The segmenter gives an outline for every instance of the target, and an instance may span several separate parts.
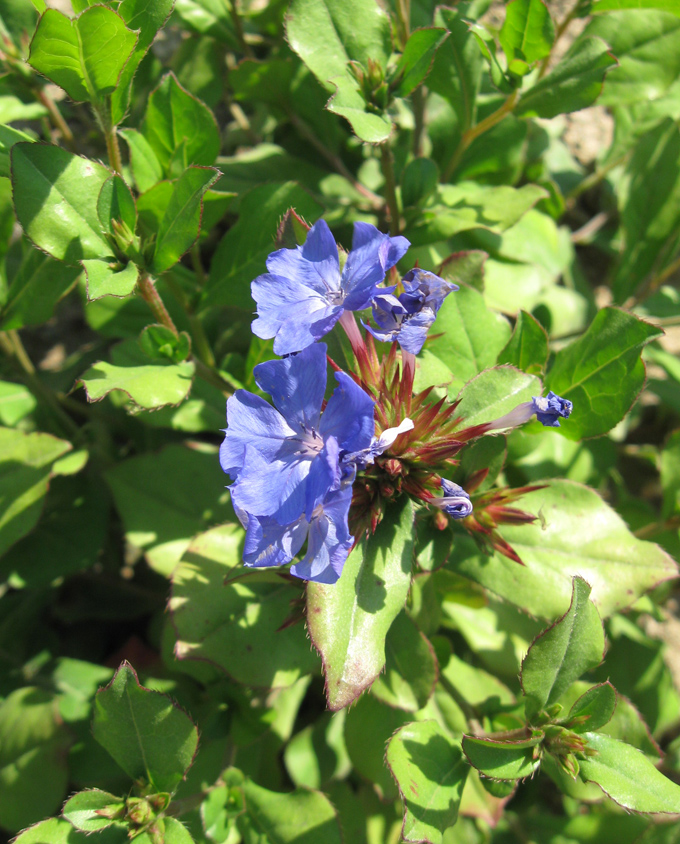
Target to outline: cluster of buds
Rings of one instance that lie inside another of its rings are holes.
[[[302,561],[294,562],[289,572],[302,579],[333,584],[339,577],[348,554],[362,536],[374,532],[391,500],[405,493],[438,514],[438,526],[447,516],[458,521],[488,546],[521,563],[518,556],[496,531],[500,523],[519,524],[536,518],[508,505],[535,487],[488,492],[473,501],[470,495],[484,479],[484,471],[471,479],[466,491],[446,477],[457,464],[457,455],[468,443],[496,430],[513,428],[535,416],[545,425],[554,426],[571,413],[571,403],[554,395],[532,398],[498,420],[466,427],[454,401],[432,399],[433,386],[414,395],[415,360],[445,298],[459,287],[419,267],[387,286],[384,281],[411,245],[404,237],[390,237],[369,224],[356,222],[351,252],[341,252],[323,219],[308,230],[304,245],[276,250],[267,260],[268,272],[252,281],[252,292],[258,315],[251,328],[258,337],[274,340],[274,352],[283,358],[258,365],[253,372],[258,386],[272,397],[273,406],[260,397],[241,389],[227,401],[227,430],[220,454],[222,468],[235,480],[230,488],[235,510],[247,532],[243,562],[254,567],[289,564],[306,548]],[[331,358],[321,338],[338,325],[345,331],[353,352],[354,366],[348,374]],[[353,312],[371,308],[375,326],[357,322]],[[334,370],[337,387],[326,402],[327,364]],[[375,340],[391,344],[381,356]],[[296,231],[293,222],[281,231]]]

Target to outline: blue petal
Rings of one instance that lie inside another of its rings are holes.
[[[296,444],[287,443],[288,453],[271,462],[263,460],[255,448],[246,445],[244,464],[237,481],[230,489],[234,505],[252,515],[259,516],[270,516],[283,525],[293,522],[305,512],[305,483],[311,467],[311,459],[301,459],[293,450]]]
[[[313,343],[329,330],[342,313],[341,309],[331,304],[314,289],[298,281],[278,275],[265,274],[258,277],[251,284],[252,295],[257,304],[258,318],[252,322],[252,330],[255,335],[264,339],[275,338],[274,351],[281,355],[298,351]],[[329,318],[333,318],[331,324],[319,333],[319,326],[327,325]]]
[[[428,330],[435,320],[435,315],[433,311],[428,308],[423,308],[423,310],[407,319],[403,322],[402,326],[397,338],[400,347],[406,351],[416,355],[421,351],[427,337]]]
[[[346,310],[361,310],[368,306],[375,293],[376,286],[382,282],[386,273],[405,253],[409,247],[409,241],[402,237],[392,238],[380,232],[373,226],[367,223],[357,222],[354,226],[353,245],[342,273],[342,289],[345,295],[344,306]]]
[[[356,452],[368,447],[372,440],[375,430],[373,399],[344,372],[336,372],[335,375],[338,385],[329,400],[320,422],[320,432],[325,440],[330,436],[334,436],[343,451]]]
[[[325,296],[328,292],[340,290],[340,274],[337,244],[325,220],[320,220],[309,230],[304,246],[293,249],[282,249],[270,254],[267,260],[267,268],[270,273],[286,277],[308,287]]]
[[[245,514],[246,537],[243,558],[245,565],[251,567],[262,567],[282,565],[288,563],[295,557],[302,547],[307,536],[308,525],[304,517],[300,517],[297,521],[287,525],[282,525],[270,518],[259,518]],[[244,519],[240,517],[243,524]]]
[[[228,426],[220,451],[220,462],[223,470],[236,479],[243,467],[246,445],[252,445],[267,462],[274,460],[280,451],[284,441],[295,433],[278,411],[262,398],[244,390],[238,390],[227,400],[227,418]]]
[[[323,511],[317,514],[312,520],[309,527],[307,552],[303,560],[291,567],[290,573],[303,579],[328,584],[336,583],[341,574],[345,562],[355,542],[349,532],[347,520],[352,495],[350,487],[330,494],[323,505]]]
[[[276,408],[285,418],[298,435],[302,426],[309,431],[319,429],[319,419],[326,386],[327,374],[326,354],[328,349],[325,344],[313,344],[294,356],[283,360],[271,360],[258,365],[253,370],[256,383],[265,392],[271,395]]]
[[[309,521],[315,509],[326,497],[330,491],[340,487],[342,475],[342,470],[340,464],[340,449],[335,437],[330,436],[319,454],[312,462],[309,474],[306,483],[306,497],[305,512]]]

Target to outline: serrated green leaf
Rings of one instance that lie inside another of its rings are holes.
[[[87,277],[87,297],[90,302],[108,295],[123,298],[129,296],[134,290],[137,284],[139,273],[138,267],[130,262],[121,269],[119,264],[95,259],[82,261]]]
[[[584,335],[556,354],[553,364],[546,377],[546,387],[574,404],[572,416],[560,426],[560,433],[572,440],[601,435],[613,428],[625,415],[635,400],[644,383],[645,372],[640,353],[645,344],[661,335],[661,329],[617,308],[608,307],[600,310]]]
[[[488,257],[487,253],[480,250],[471,249],[451,254],[447,259],[442,262],[437,271],[440,276],[461,286],[464,285],[472,288],[482,293],[484,292],[484,267]]]
[[[522,779],[532,775],[537,769],[540,763],[540,758],[535,758],[534,751],[542,736],[535,737],[520,741],[507,741],[464,735],[462,739],[462,749],[470,764],[486,776],[501,780],[513,780]]]
[[[127,28],[122,17],[109,7],[97,4],[87,9],[74,19],[70,19],[55,9],[47,9],[40,19],[31,44],[29,63],[36,69],[64,89],[73,100],[99,103],[115,89],[124,66],[137,43],[138,35]]]
[[[156,154],[144,135],[135,129],[122,129],[119,133],[127,142],[130,152],[130,163],[136,186],[141,193],[147,191],[163,179],[163,169]]]
[[[459,392],[450,389],[449,394],[452,399],[457,397],[461,400],[457,408],[457,413],[462,419],[461,427],[468,427],[495,420],[508,413],[519,404],[541,394],[541,382],[537,377],[520,371],[513,366],[504,365],[485,370],[468,382]]]
[[[424,721],[405,725],[389,740],[386,752],[386,762],[398,785],[404,805],[403,840],[409,842],[428,842],[442,844],[442,834],[456,823],[463,788],[469,768],[465,763],[459,745],[453,742],[435,721]]]
[[[213,114],[203,103],[183,88],[172,73],[167,73],[149,98],[141,131],[167,175],[171,177],[179,176],[189,165],[212,165],[220,151],[220,134]]]
[[[0,428],[0,452],[2,456],[0,464],[0,555],[34,527],[40,516],[53,462],[71,449],[71,444],[44,433],[25,433],[11,428]]]
[[[372,684],[385,665],[385,640],[392,623],[404,605],[410,584],[414,543],[413,528],[413,506],[410,500],[403,498],[388,509],[382,521],[373,535],[356,546],[347,559],[340,580],[332,586],[310,582],[307,586],[307,617],[310,636],[323,661],[328,705],[333,712],[347,706]]]
[[[531,64],[549,55],[555,38],[555,32],[549,11],[543,0],[512,0],[506,7],[506,16],[498,37],[510,65],[516,58]]]
[[[352,769],[344,741],[345,710],[333,714],[325,713],[312,724],[297,733],[290,741],[286,747],[284,754],[285,767],[295,785],[311,788],[325,788],[332,779],[344,777]]]
[[[203,306],[228,305],[252,313],[255,308],[250,292],[250,283],[257,275],[266,271],[265,259],[275,248],[274,240],[281,217],[291,207],[311,225],[322,214],[322,208],[304,189],[294,182],[262,185],[246,194],[240,202],[239,218],[222,239],[213,257],[209,278],[206,285]]]
[[[94,789],[77,793],[66,802],[61,814],[76,828],[84,832],[94,832],[111,826],[114,822],[111,817],[102,816],[100,810],[108,810],[112,812],[119,812],[121,820],[124,816],[124,799],[98,789]]]
[[[455,111],[461,133],[470,128],[476,117],[477,101],[481,80],[483,57],[469,27],[467,20],[470,3],[457,3],[455,9],[440,6],[436,9],[434,21],[436,26],[445,26],[450,36],[437,52],[428,81],[428,87],[447,100]]]
[[[81,272],[80,267],[66,265],[53,259],[23,239],[22,244],[17,246],[21,259],[13,274],[8,273],[9,287],[5,304],[0,309],[0,330],[16,329],[45,322],[52,317],[56,305],[74,285]]]
[[[523,310],[519,311],[512,336],[505,347],[500,352],[497,359],[497,364],[510,364],[527,373],[541,375],[546,365],[548,358],[548,338],[545,330],[539,322],[530,314]]]
[[[590,10],[590,14],[599,14],[612,11],[620,11],[630,9],[652,9],[671,13],[680,16],[680,0],[595,0]]]
[[[17,217],[27,235],[37,246],[56,258],[73,264],[79,260],[111,256],[111,248],[104,238],[96,211],[99,194],[104,183],[112,175],[106,168],[96,162],[80,157],[53,145],[33,143],[18,143],[11,149],[13,195]]]
[[[88,838],[87,834],[79,832],[66,820],[60,817],[54,817],[40,822],[23,831],[15,840],[19,844],[88,844]],[[116,829],[110,828],[99,833],[98,840],[99,844],[125,844],[127,838],[126,833]],[[139,844],[150,844],[148,836],[142,834],[138,839]]]
[[[123,0],[118,7],[118,12],[130,30],[139,32],[137,43],[119,78],[117,87],[111,98],[111,115],[113,125],[118,125],[128,111],[132,81],[138,67],[152,43],[158,31],[168,19],[173,7],[173,0]]]
[[[97,203],[97,212],[99,220],[104,230],[110,234],[114,233],[112,223],[114,220],[124,223],[133,234],[136,228],[137,216],[135,201],[128,186],[119,175],[114,174],[103,184]]]
[[[219,177],[219,171],[213,168],[203,167],[189,167],[173,185],[173,191],[159,226],[153,261],[153,272],[163,273],[175,264],[197,239],[200,229],[204,193]]]
[[[174,574],[172,593],[169,606],[177,633],[176,655],[181,659],[210,660],[239,682],[260,687],[283,687],[291,685],[301,676],[316,669],[318,664],[301,625],[283,626],[291,611],[290,602],[299,595],[299,591],[277,575],[266,571],[244,572],[241,556],[242,531],[238,526],[228,524],[197,536],[186,551]]]
[[[449,388],[449,394],[455,396],[465,383],[487,368],[494,366],[497,356],[510,337],[510,325],[504,317],[487,309],[481,293],[469,287],[463,287],[458,291],[450,294],[442,304],[431,332],[434,336],[427,343],[427,350],[444,362],[455,376]],[[444,277],[451,278],[451,274],[447,272]]]
[[[661,455],[661,461],[660,472],[663,491],[663,514],[665,519],[680,509],[680,430],[672,434],[664,445]],[[0,404],[0,416],[2,411]]]
[[[333,80],[337,92],[329,101],[327,106],[328,110],[347,119],[358,138],[367,143],[377,144],[386,141],[392,131],[392,122],[388,116],[368,109],[366,102],[359,90],[354,79],[348,75],[344,75]]]
[[[171,360],[176,363],[186,359],[190,353],[191,343],[189,335],[185,332],[176,335],[164,325],[153,324],[146,327],[140,336],[139,341],[140,347],[149,358],[163,360]]]
[[[586,28],[581,37],[597,36],[607,43],[620,65],[608,74],[599,103],[608,106],[621,105],[654,100],[662,96],[676,80],[680,71],[680,19],[675,14],[649,9],[633,9],[595,17]]]
[[[604,633],[601,620],[593,603],[588,600],[592,588],[582,577],[574,577],[573,582],[572,600],[569,610],[549,628],[542,632],[532,644],[522,664],[521,681],[526,701],[526,713],[530,720],[537,714],[557,701],[573,682],[579,679],[582,674],[600,664],[604,653]]]
[[[397,616],[388,632],[385,643],[385,672],[381,674],[371,687],[371,693],[384,703],[411,712],[416,712],[425,706],[433,692],[437,677],[437,663],[432,645],[404,611]]]
[[[596,751],[594,756],[579,756],[580,776],[585,782],[593,782],[599,785],[605,793],[621,806],[632,811],[658,813],[676,813],[680,811],[680,787],[657,770],[641,751],[629,745],[598,733],[590,732],[584,734],[590,750]]]
[[[395,69],[395,78],[400,78],[396,93],[402,97],[407,96],[422,83],[429,73],[437,50],[445,40],[448,32],[443,28],[427,28],[416,30],[410,35]]]
[[[192,30],[203,35],[209,35],[227,44],[234,49],[241,50],[235,34],[233,21],[229,13],[229,8],[225,0],[176,0],[174,7],[174,13],[182,22]]]
[[[360,62],[366,66],[369,57],[384,69],[391,52],[390,20],[375,0],[349,0],[340,4],[327,0],[293,0],[289,7],[286,19],[286,33],[289,44],[305,63],[316,77],[329,91],[333,91],[333,82],[347,74],[347,64],[352,60]],[[357,21],[361,21],[361,26],[357,26]]]
[[[568,113],[582,109],[594,103],[601,93],[605,77],[612,67],[617,64],[617,60],[610,51],[605,39],[593,37],[579,39],[567,54],[555,68],[522,96],[513,113],[519,117],[534,117],[551,118],[563,113]]]
[[[96,694],[92,734],[132,779],[143,778],[159,792],[173,792],[192,763],[198,744],[198,730],[187,714],[165,695],[141,686],[133,667],[127,662],[123,662],[109,684]]]
[[[3,426],[12,427],[33,411],[37,405],[36,399],[25,385],[6,381],[0,381],[0,422]]]
[[[621,225],[624,241],[624,248],[612,284],[615,301],[622,302],[637,291],[650,275],[658,275],[674,258],[678,248],[678,230],[680,223],[680,130],[674,120],[668,118],[639,140],[626,170],[629,181],[626,191],[622,194]]]
[[[617,705],[617,694],[611,683],[607,682],[592,687],[577,699],[572,706],[565,721],[573,731],[578,733],[598,730],[606,725],[611,719]]]
[[[621,518],[593,490],[567,480],[552,480],[545,488],[522,496],[515,506],[539,516],[539,522],[520,526],[501,525],[499,531],[519,555],[525,565],[521,566],[499,555],[490,557],[478,555],[473,546],[457,541],[449,566],[537,617],[554,619],[565,612],[572,591],[571,578],[579,574],[593,586],[592,599],[602,617],[629,605],[639,596],[659,582],[676,576],[676,564],[659,546],[635,538]]]
[[[68,780],[66,757],[70,739],[61,725],[55,698],[43,690],[32,686],[25,686],[10,693],[0,705],[0,826],[11,832],[16,832],[44,816],[57,810],[65,794]]]

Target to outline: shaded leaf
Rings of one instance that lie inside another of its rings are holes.
[[[497,364],[510,364],[527,373],[541,375],[547,363],[548,357],[548,338],[545,330],[539,322],[530,314],[523,310],[519,311],[512,336],[505,347],[500,352],[497,359]]]
[[[611,683],[606,682],[601,684],[594,686],[578,698],[572,706],[566,719],[569,728],[578,733],[597,730],[606,725],[611,719],[617,704],[617,694]]]
[[[139,268],[131,262],[121,268],[119,263],[94,259],[81,262],[87,276],[87,297],[90,302],[108,295],[123,298],[129,296],[135,289],[139,276]]]
[[[124,813],[124,802],[122,798],[97,789],[93,789],[77,793],[67,801],[62,811],[62,815],[76,828],[84,832],[94,832],[111,826],[114,821],[109,817],[102,815],[101,810],[109,810],[109,812],[120,812],[121,819]]]
[[[133,234],[136,227],[137,217],[136,204],[128,186],[119,175],[113,174],[103,185],[97,202],[97,214],[102,227],[110,234],[114,233],[112,223],[114,220],[124,223]]]
[[[198,730],[187,714],[165,695],[141,686],[134,670],[128,662],[122,662],[110,684],[96,694],[93,727],[93,735],[132,779],[145,778],[158,792],[173,792],[192,763],[198,744]]]
[[[500,739],[482,738],[464,735],[462,741],[462,749],[471,765],[476,768],[484,775],[500,780],[513,780],[520,779],[533,775],[540,763],[540,759],[535,754],[535,748],[544,736],[540,735],[520,741],[505,741]]]
[[[119,134],[127,141],[130,152],[130,163],[135,183],[139,191],[143,193],[162,180],[163,176],[163,169],[159,160],[149,142],[142,133],[134,129],[122,129]]]
[[[512,0],[506,7],[506,16],[499,34],[499,39],[508,61],[509,65],[516,59],[532,64],[550,54],[555,35],[555,31],[548,9],[543,0]]]
[[[397,89],[397,94],[402,97],[408,96],[412,91],[420,85],[429,74],[435,54],[448,35],[444,28],[427,28],[425,29],[418,29],[411,33],[395,69],[395,78],[401,77]]]

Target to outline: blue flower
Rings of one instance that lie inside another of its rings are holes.
[[[368,307],[380,283],[384,280],[386,272],[400,260],[411,244],[403,237],[391,237],[378,231],[373,225],[355,222],[352,248],[341,272],[337,245],[325,221],[319,220],[309,231],[304,245],[293,249],[281,249],[269,255],[266,263],[268,272],[256,278],[251,285],[252,295],[257,305],[258,318],[252,323],[253,333],[264,339],[274,338],[274,352],[283,355],[302,350],[324,336],[335,324],[345,310],[354,311]]]
[[[343,456],[368,449],[374,438],[374,402],[347,374],[336,373],[337,386],[327,404],[325,411],[321,412],[326,385],[326,345],[316,344],[289,358],[263,363],[254,368],[255,383],[272,397],[274,408],[263,399],[245,390],[238,390],[227,402],[227,429],[220,451],[221,468],[235,479],[230,489],[236,512],[247,531],[245,561],[248,566],[279,565],[292,560],[307,539],[307,556],[290,571],[307,579],[328,578],[341,569],[352,543],[346,524],[356,466]]]
[[[374,297],[372,314],[379,330],[366,325],[366,329],[377,339],[383,342],[398,341],[402,349],[415,355],[419,353],[425,341],[428,329],[435,320],[438,311],[447,295],[459,289],[456,285],[441,278],[430,272],[417,268],[410,271],[403,279],[404,292],[395,298],[391,290],[379,293]]]
[[[455,483],[442,478],[441,485],[443,497],[430,499],[428,503],[442,510],[454,519],[464,519],[472,513],[473,507],[469,496],[462,487]]]
[[[546,397],[532,397],[532,407],[538,421],[545,426],[556,427],[560,427],[559,418],[569,418],[573,408],[573,403],[569,400],[564,399],[557,395],[551,390]]]

